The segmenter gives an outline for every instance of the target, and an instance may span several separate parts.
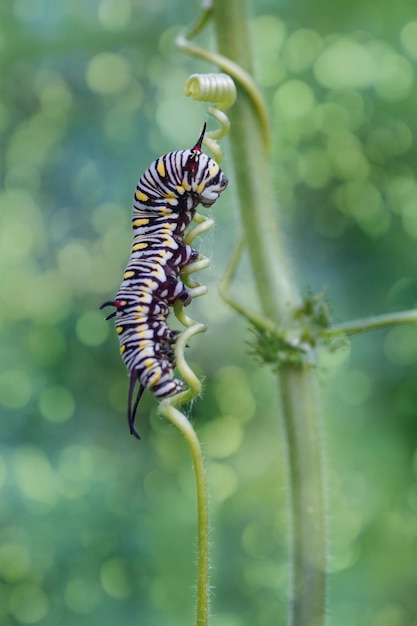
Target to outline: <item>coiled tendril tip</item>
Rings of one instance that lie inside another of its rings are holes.
[[[206,74],[194,74],[190,76],[186,82],[184,89],[185,95],[199,101],[210,102],[212,103],[208,111],[220,124],[220,128],[216,130],[207,132],[203,142],[212,152],[216,161],[219,163],[222,158],[222,152],[217,140],[224,136],[229,130],[230,126],[230,122],[227,116],[223,111],[231,107],[234,103],[236,99],[236,87],[234,81],[228,74],[222,73],[210,73]]]

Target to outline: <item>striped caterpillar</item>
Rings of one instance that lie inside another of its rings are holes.
[[[192,299],[179,277],[180,271],[199,257],[199,252],[183,242],[184,233],[193,218],[198,204],[208,207],[214,203],[229,182],[217,163],[202,152],[202,144],[206,128],[205,124],[203,130],[195,146],[191,149],[171,152],[162,156],[152,163],[139,179],[134,197],[132,224],[134,234],[132,252],[119,290],[114,301],[105,302],[100,308],[113,305],[116,310],[105,319],[116,317],[116,331],[119,335],[121,355],[130,374],[128,401],[128,421],[131,434],[140,439],[134,425],[137,408],[144,390],[148,389],[158,398],[170,397],[182,390],[184,383],[174,377],[175,359],[174,350],[178,332],[170,329],[166,323],[170,308],[178,299],[187,306]],[[138,382],[139,388],[134,401],[135,386]]]

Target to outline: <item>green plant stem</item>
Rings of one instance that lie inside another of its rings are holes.
[[[193,462],[196,483],[198,526],[198,560],[197,595],[197,626],[207,626],[208,622],[209,606],[209,529],[207,492],[206,475],[203,456],[199,440],[189,420],[179,411],[166,401],[162,401],[160,407],[160,413],[169,420],[179,429],[186,441],[189,447]]]
[[[322,468],[322,444],[318,412],[318,397],[315,371],[313,367],[298,368],[287,366],[280,370],[282,407],[285,418],[284,430],[291,483],[292,517],[291,533],[292,561],[292,586],[290,616],[290,624],[297,626],[316,626],[324,624],[325,618],[326,566],[326,534]]]
[[[292,626],[322,626],[325,620],[325,579],[326,545],[322,458],[320,432],[320,411],[317,396],[315,371],[306,361],[305,365],[296,369],[289,364],[281,367],[277,382],[282,401],[282,421],[287,447],[292,516],[291,515],[292,563],[291,607],[289,622]],[[289,271],[278,221],[271,180],[271,167],[254,106],[244,87],[238,85],[238,99],[230,114],[232,124],[230,137],[237,189],[245,237],[262,312],[275,326],[290,329],[296,324],[293,313],[300,305],[301,299]],[[219,52],[252,73],[246,10],[243,0],[214,0],[213,15]]]
[[[271,184],[271,174],[268,150],[264,140],[252,98],[248,97],[246,90],[238,83],[238,96],[237,101],[230,111],[231,127],[230,138],[235,174],[235,180],[240,182],[237,188],[245,237],[258,290],[259,297],[265,314],[274,319],[278,313],[281,320],[290,318],[292,309],[301,304],[300,299],[289,273],[283,249],[283,244],[275,209],[274,194]],[[251,72],[250,48],[247,27],[247,20],[242,0],[214,0],[214,16],[218,45],[221,54],[230,58],[241,66],[247,73]]]
[[[413,324],[417,323],[417,310],[409,310],[374,316],[370,317],[338,324],[323,330],[320,334],[323,337],[329,337],[341,335],[353,335],[395,326]]]

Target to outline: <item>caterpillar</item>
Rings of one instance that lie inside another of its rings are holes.
[[[116,308],[106,319],[115,318],[116,331],[119,337],[121,354],[130,375],[128,398],[128,421],[130,433],[140,439],[135,426],[135,418],[139,402],[146,388],[159,398],[164,398],[175,394],[182,390],[184,383],[174,377],[175,361],[174,350],[178,332],[170,329],[166,322],[171,308],[178,299],[188,306],[192,298],[178,276],[182,269],[199,258],[199,252],[183,242],[185,231],[195,215],[197,204],[210,208],[228,184],[228,180],[217,163],[202,152],[202,144],[206,128],[206,123],[194,148],[167,153],[152,163],[139,179],[134,196],[132,221],[133,235],[132,251],[121,285],[114,301],[106,301],[100,308],[111,306]],[[140,386],[134,399],[136,384]]]

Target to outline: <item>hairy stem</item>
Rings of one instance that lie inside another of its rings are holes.
[[[351,321],[334,325],[324,330],[320,333],[322,337],[331,337],[341,335],[353,335],[395,326],[413,324],[417,323],[417,310],[406,310],[387,314],[383,314],[366,318]]]
[[[277,383],[281,398],[282,423],[287,444],[291,505],[292,575],[290,621],[291,626],[321,626],[325,620],[325,575],[326,545],[321,441],[320,436],[320,412],[317,394],[315,370],[311,367],[312,358],[297,368],[289,364],[282,365]],[[287,329],[296,328],[294,312],[300,305],[300,297],[289,271],[274,198],[268,152],[253,102],[242,84],[238,85],[238,99],[230,114],[231,124],[230,139],[244,233],[262,311],[272,324]],[[243,0],[214,0],[214,18],[219,52],[241,66],[250,75],[252,67],[247,17]]]
[[[207,493],[206,476],[203,456],[199,440],[189,420],[179,411],[166,401],[161,402],[160,413],[174,424],[178,428],[185,439],[189,447],[193,462],[196,483],[197,503],[198,529],[198,549],[197,606],[197,626],[207,626],[208,622],[209,606],[209,527]]]

